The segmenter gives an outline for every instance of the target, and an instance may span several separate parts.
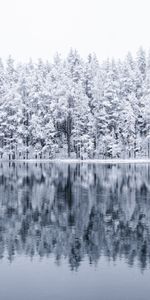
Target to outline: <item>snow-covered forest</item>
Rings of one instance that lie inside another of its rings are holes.
[[[134,165],[117,165],[83,164],[76,164],[36,163],[27,164],[10,162],[10,163],[0,163],[0,260],[6,255],[11,262],[19,255],[26,255],[32,258],[37,256],[44,257],[54,256],[56,262],[60,265],[62,259],[66,257],[72,269],[77,269],[86,257],[90,263],[96,264],[99,260],[103,256],[109,260],[117,261],[117,259],[124,259],[130,266],[134,266],[134,264],[143,270],[150,266],[150,179],[150,165],[132,164]]]
[[[121,158],[150,157],[150,54],[146,54],[144,50],[140,47],[135,58],[129,53],[124,60],[107,60],[103,62],[99,62],[95,54],[90,54],[86,60],[81,58],[76,50],[71,50],[67,57],[62,59],[60,55],[55,55],[53,62],[44,62],[40,59],[35,64],[31,60],[27,63],[16,63],[10,56],[6,62],[0,61],[0,158],[7,158],[11,159],[20,158],[63,158],[67,157],[78,158]]]

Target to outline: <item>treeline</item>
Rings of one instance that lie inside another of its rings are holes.
[[[41,59],[36,63],[31,62],[22,64],[17,64],[10,56],[6,62],[0,61],[0,158],[7,158],[11,159],[20,158],[53,158],[57,157],[88,158],[121,158],[150,157],[150,55],[145,54],[144,50],[140,48],[135,58],[129,53],[123,61],[108,60],[100,63],[94,54],[88,56],[87,60],[83,60],[79,55],[76,50],[71,50],[67,57],[63,59],[57,54],[52,63],[44,62]]]

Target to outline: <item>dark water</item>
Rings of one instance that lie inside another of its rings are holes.
[[[70,300],[74,299],[89,300],[150,300],[150,165],[142,164],[123,165],[77,164],[52,164],[18,163],[14,164],[0,163],[0,300]]]

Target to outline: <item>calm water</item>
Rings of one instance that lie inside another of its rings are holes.
[[[48,163],[42,164],[28,163],[0,163],[0,299],[5,300],[73,300],[77,299],[86,300],[150,300],[150,165],[142,164],[123,165],[79,164],[64,164]]]

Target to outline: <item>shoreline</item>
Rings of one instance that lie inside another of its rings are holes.
[[[0,161],[1,163],[6,162],[13,163],[11,162],[18,163],[55,163],[70,163],[74,164],[78,163],[82,164],[83,163],[100,164],[127,164],[132,163],[130,164],[139,163],[150,163],[150,159],[146,158],[144,159],[141,158],[137,159],[85,159],[81,160],[77,159],[18,159],[10,160],[0,159]]]

